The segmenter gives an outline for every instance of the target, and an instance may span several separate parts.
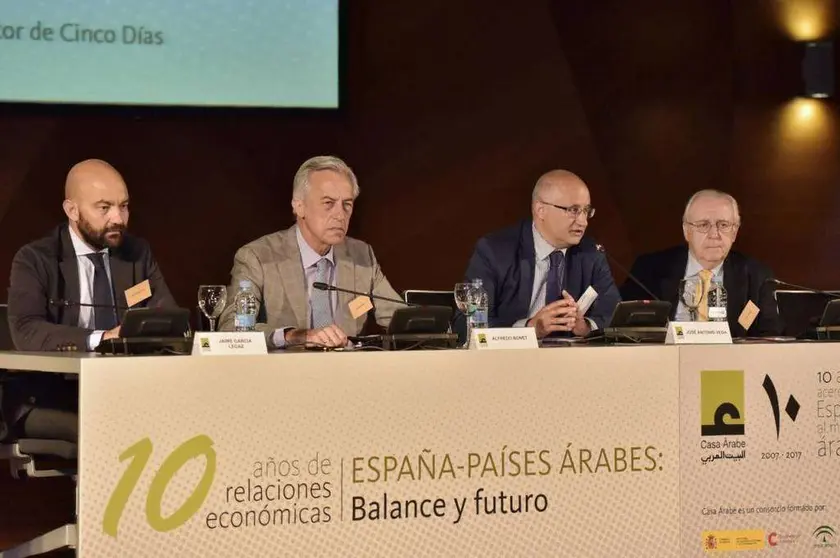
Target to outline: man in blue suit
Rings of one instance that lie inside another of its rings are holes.
[[[466,273],[466,280],[481,279],[489,295],[489,327],[534,327],[538,338],[560,332],[570,332],[578,336],[585,336],[593,329],[602,328],[608,323],[620,297],[604,254],[598,250],[593,240],[584,236],[589,220],[595,213],[587,186],[577,175],[565,170],[553,170],[540,177],[533,190],[531,207],[533,219],[523,221],[512,227],[487,235],[478,241]],[[584,317],[578,310],[577,301],[590,285],[597,293],[597,298]]]

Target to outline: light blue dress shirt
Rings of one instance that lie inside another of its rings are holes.
[[[332,246],[326,255],[322,256],[310,247],[304,238],[299,227],[295,225],[296,238],[300,253],[304,274],[305,287],[307,292],[307,325],[312,328],[312,306],[311,301],[313,288],[312,286],[317,277],[317,263],[324,257],[331,262],[328,284],[335,286],[336,273],[335,268],[334,250]],[[276,347],[281,348],[285,346],[285,332],[295,327],[290,326],[276,329],[273,333],[272,339]],[[329,293],[331,300],[331,305],[334,315],[337,302],[337,294],[334,290]]]

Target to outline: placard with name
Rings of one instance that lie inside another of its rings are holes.
[[[196,332],[194,339],[193,354],[205,356],[210,355],[248,355],[267,354],[267,347],[264,333],[260,332]]]
[[[728,321],[689,322],[680,322],[675,321],[669,322],[665,340],[665,344],[672,344],[676,345],[689,344],[732,344],[732,339]]]
[[[477,328],[473,330],[469,348],[482,350],[487,349],[534,349],[538,348],[538,343],[534,327],[520,327],[516,328]]]

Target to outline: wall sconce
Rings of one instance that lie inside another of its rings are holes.
[[[802,43],[804,50],[802,62],[803,93],[805,97],[816,98],[828,98],[834,96],[835,85],[834,44],[833,40],[825,40],[823,41],[811,41]]]

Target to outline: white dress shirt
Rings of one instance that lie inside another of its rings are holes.
[[[93,285],[95,269],[94,264],[88,256],[96,252],[83,241],[73,229],[69,227],[69,233],[76,256],[79,279],[79,314],[78,327],[92,330],[95,326],[95,309],[90,306],[85,306],[93,303]],[[98,346],[104,333],[102,330],[96,330],[87,337],[87,351],[93,351]],[[109,283],[112,282],[108,250],[106,248],[100,251],[103,255]]]
[[[689,250],[687,263],[684,278],[688,278],[698,276],[699,272],[704,268],[697,260]],[[675,316],[675,321],[691,321],[690,313],[681,300],[681,293],[678,293],[678,301],[677,310]],[[718,278],[722,283],[723,279],[723,272],[722,263],[712,269],[712,280]]]

